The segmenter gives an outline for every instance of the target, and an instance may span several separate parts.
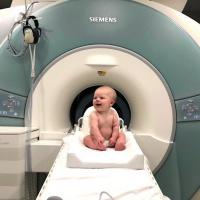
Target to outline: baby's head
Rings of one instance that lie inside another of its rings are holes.
[[[95,110],[101,111],[105,111],[109,109],[116,101],[117,96],[115,90],[108,86],[102,86],[98,88],[95,91],[93,99],[93,106],[97,109]]]

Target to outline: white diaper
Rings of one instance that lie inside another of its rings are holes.
[[[105,140],[104,143],[104,144],[107,148],[109,144],[109,140]]]

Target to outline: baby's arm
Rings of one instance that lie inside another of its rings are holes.
[[[102,135],[101,134],[100,130],[99,129],[98,122],[98,118],[95,112],[93,112],[92,114],[91,112],[90,119],[90,132],[91,136],[97,143],[98,144],[102,144],[104,143],[104,139]]]
[[[114,146],[116,142],[119,135],[119,120],[118,116],[114,111],[113,113],[113,126],[112,124],[113,127],[112,128],[113,132],[112,130],[112,135],[109,141],[109,143],[112,147],[113,144]]]

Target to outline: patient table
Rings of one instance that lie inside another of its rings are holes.
[[[63,138],[63,144],[44,184],[38,196],[37,200],[45,200],[53,196],[57,196],[64,200],[101,200],[105,199],[118,200],[163,200],[168,199],[162,193],[157,183],[148,166],[148,162],[136,141],[134,135],[131,131],[126,130],[122,119],[119,118],[120,126],[126,137],[126,149],[122,151],[116,151],[112,148],[107,148],[106,151],[100,151],[87,148],[83,143],[83,137],[88,133],[90,128],[89,123],[89,115],[94,111],[94,107],[89,107],[85,112],[78,124],[71,133],[68,133],[66,137]]]
[[[55,196],[59,197],[64,200],[104,200],[109,199],[120,200],[164,200],[169,199],[164,196],[159,187],[151,171],[148,166],[148,162],[144,156],[144,162],[143,169],[137,169],[121,167],[113,167],[111,166],[107,168],[86,168],[68,167],[67,160],[69,149],[69,143],[75,136],[69,133],[64,139],[64,142],[53,165],[45,182],[36,200],[56,199]]]

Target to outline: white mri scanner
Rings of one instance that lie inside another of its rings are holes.
[[[3,127],[1,131],[2,135],[20,131],[18,125],[22,128],[23,141],[28,141],[26,163],[28,172],[50,172],[36,200],[45,200],[51,196],[59,196],[64,199],[97,199],[102,191],[107,192],[117,199],[129,199],[133,197],[137,199],[166,199],[163,193],[172,199],[183,200],[187,199],[197,191],[200,181],[190,173],[198,174],[199,170],[188,166],[188,160],[184,161],[183,154],[193,162],[200,163],[194,155],[187,152],[184,145],[191,139],[194,148],[198,148],[197,139],[200,116],[198,112],[200,90],[198,86],[199,59],[200,29],[199,24],[179,13],[171,9],[149,1],[106,1],[108,2],[86,0],[83,5],[83,1],[62,1],[43,8],[33,14],[41,17],[40,26],[43,31],[39,42],[36,47],[36,79],[31,87],[29,78],[30,74],[30,61],[28,53],[19,58],[13,57],[6,51],[6,40],[0,45],[0,56],[3,64],[1,68],[1,98],[4,103],[7,93],[12,94],[19,104],[15,103],[16,113],[0,111],[1,117],[0,122]],[[92,169],[72,169],[67,166],[67,156],[69,149],[69,142],[75,131],[74,126],[78,119],[91,104],[92,94],[98,85],[109,85],[117,91],[119,98],[115,106],[121,118],[125,119],[128,131],[133,134],[138,146],[144,154],[144,168],[139,170],[122,168]],[[117,181],[123,179],[125,186],[120,190]],[[16,30],[13,38],[20,34],[20,30]],[[77,193],[77,185],[84,188]],[[12,80],[8,75],[13,69]],[[4,187],[0,187],[3,192],[8,191]],[[152,173],[158,174],[156,180]],[[14,99],[8,95],[9,101]],[[109,183],[105,187],[101,186],[105,183]],[[188,131],[192,134],[189,138]],[[158,187],[157,181],[162,188]],[[87,189],[83,186],[88,184]],[[186,179],[191,181],[187,183]]]
[[[110,85],[122,94],[128,103],[132,115],[128,128],[135,133],[139,143],[144,147],[143,151],[149,157],[151,169],[155,170],[167,154],[174,135],[174,125],[175,117],[174,104],[171,98],[171,94],[160,73],[149,63],[138,55],[132,53],[124,49],[111,46],[91,46],[74,50],[59,58],[47,67],[45,71],[38,80],[39,80],[34,89],[33,96],[33,122],[32,127],[40,127],[41,131],[41,139],[47,140],[50,139],[60,139],[66,131],[72,127],[70,116],[65,113],[70,113],[71,106],[77,95],[86,89],[91,87],[105,84]],[[90,99],[84,103],[83,108],[87,106],[92,101]],[[155,109],[155,106],[162,107],[163,103],[165,105],[163,109]],[[133,76],[131,71],[135,71]],[[142,80],[141,78],[139,74],[142,74]],[[146,88],[155,88],[149,90]],[[102,72],[106,74],[101,75]],[[66,74],[68,77],[66,80]],[[51,132],[46,131],[51,130]]]

